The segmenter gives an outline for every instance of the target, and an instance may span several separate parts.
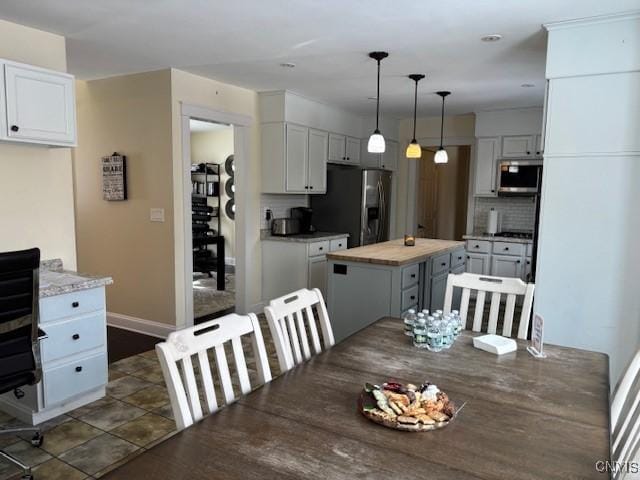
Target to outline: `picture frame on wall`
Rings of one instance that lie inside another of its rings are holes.
[[[111,155],[102,157],[102,181],[103,199],[107,201],[122,201],[127,200],[127,182],[126,157],[115,152]]]

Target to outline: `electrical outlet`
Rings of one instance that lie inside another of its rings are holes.
[[[151,208],[150,211],[150,221],[153,222],[164,222],[165,220],[165,212],[163,208]]]

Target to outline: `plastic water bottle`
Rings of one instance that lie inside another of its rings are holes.
[[[426,319],[429,315],[429,311],[428,309],[424,309],[420,312],[423,313],[425,316]]]
[[[455,321],[455,326],[454,333],[455,337],[458,337],[463,329],[462,320],[461,318],[458,310],[452,310],[452,312],[451,313]]]
[[[442,323],[442,346],[445,350],[451,347],[455,339],[454,334],[454,328],[455,330],[454,322],[455,322],[449,314],[443,318]]]
[[[431,351],[437,352],[441,351],[443,347],[442,342],[443,338],[442,333],[442,326],[440,320],[433,317],[429,317],[427,324],[427,348]]]
[[[426,320],[425,316],[420,313],[417,319],[414,324],[413,331],[413,345],[418,348],[427,348],[427,331]]]
[[[405,335],[409,336],[413,336],[413,330],[414,324],[417,318],[416,312],[414,309],[410,309],[403,315],[404,331]]]

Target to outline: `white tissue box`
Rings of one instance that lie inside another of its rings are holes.
[[[490,334],[472,338],[474,347],[497,355],[501,355],[512,352],[517,350],[517,344],[515,340],[501,336],[492,334]]]

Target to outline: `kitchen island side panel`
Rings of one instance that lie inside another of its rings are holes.
[[[328,311],[333,329],[336,343],[371,324],[384,316],[392,315],[397,316],[400,310],[401,274],[401,268],[397,267],[369,264],[358,262],[347,262],[330,260],[328,271]]]

